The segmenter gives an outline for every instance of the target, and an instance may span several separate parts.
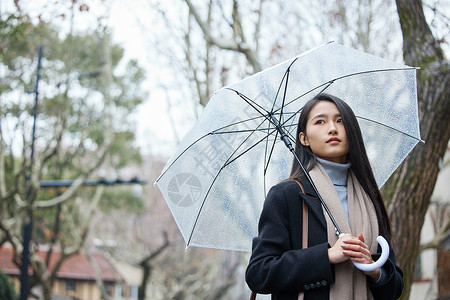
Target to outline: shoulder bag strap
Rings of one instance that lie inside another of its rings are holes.
[[[302,222],[302,248],[307,248],[308,246],[308,207],[305,201],[303,199],[302,203],[303,209],[302,208],[303,213]],[[300,187],[303,195],[304,194],[305,194],[304,188],[303,188],[302,184],[298,181],[296,181]]]
[[[302,212],[303,216],[302,217],[302,249],[307,248],[308,246],[308,207],[305,201],[303,199],[302,201],[302,208],[303,206]],[[250,300],[256,300],[256,297],[257,293],[252,291],[250,298]],[[306,194],[302,185],[299,181],[295,180],[295,182],[297,182],[301,189],[302,194]],[[300,292],[298,296],[298,300],[303,300],[304,298],[304,292]]]
[[[302,208],[303,213],[302,220],[302,249],[304,249],[308,247],[308,207],[306,203],[306,201],[302,200],[302,204],[303,210]],[[298,293],[298,300],[303,300],[304,298],[304,293],[303,291]],[[304,188],[300,182],[296,180],[296,181],[300,187],[303,195],[304,194],[305,194]]]

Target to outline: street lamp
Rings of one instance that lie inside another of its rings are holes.
[[[28,215],[28,220],[25,222],[23,236],[23,242],[22,261],[20,277],[21,286],[20,293],[20,300],[26,300],[28,295],[28,277],[29,255],[29,245],[31,240],[33,221],[32,209],[30,204]],[[38,109],[39,90],[39,86],[41,66],[41,62],[43,55],[43,46],[38,46],[38,53],[37,76],[34,93],[35,95],[35,101],[33,109],[33,123],[31,144],[30,167],[30,171],[28,175],[26,180],[28,185],[26,196],[26,201],[29,205],[30,198],[32,191],[33,187],[31,182],[32,180],[32,170],[34,163],[34,158],[36,125]]]

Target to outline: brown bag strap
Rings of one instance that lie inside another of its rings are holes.
[[[302,249],[307,248],[308,246],[308,207],[305,201],[303,199],[302,203],[303,209],[302,208],[303,213],[302,220]],[[250,300],[256,300],[256,297],[257,293],[252,291],[250,298]],[[295,180],[301,188],[302,194],[305,194],[305,191],[302,185],[299,181]],[[303,300],[304,298],[304,293],[300,292],[298,296],[298,300]]]
[[[302,203],[303,209],[302,208],[303,213],[302,222],[302,249],[307,248],[308,246],[308,207],[305,201],[303,199]],[[305,194],[304,188],[300,182],[296,181],[299,185],[301,189],[303,194]]]
[[[303,210],[302,208],[303,213],[302,222],[302,249],[304,249],[308,247],[308,207],[306,203],[306,201],[302,200],[302,204]],[[304,292],[300,292],[298,295],[298,300],[303,300],[304,298]],[[305,194],[304,188],[303,188],[302,184],[298,181],[296,181],[299,185],[303,194]]]

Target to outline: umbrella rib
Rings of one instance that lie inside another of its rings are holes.
[[[260,113],[262,117],[266,118],[268,121],[274,125],[276,125],[274,121],[272,120],[271,116],[273,116],[275,112],[270,113],[265,109],[248,97],[236,90],[230,88],[226,88],[234,92],[259,113]],[[258,107],[266,113],[262,113],[257,107]],[[289,67],[297,60],[296,58],[290,65]],[[285,90],[284,98],[285,98],[287,87]],[[278,91],[277,94],[281,88],[281,83]],[[281,120],[281,113],[280,115],[280,122]],[[286,73],[285,71],[285,77],[287,72]],[[284,100],[283,98],[283,102],[284,104]],[[283,82],[284,78],[282,81]],[[272,109],[273,111],[273,106]]]
[[[276,126],[276,124],[272,118],[274,116],[274,112],[270,112],[268,111],[248,97],[236,90],[230,88],[226,88],[234,92],[259,113],[262,117],[266,118],[269,122]],[[265,112],[266,113],[262,113],[258,108],[258,107]],[[290,66],[297,60],[296,58],[291,64]],[[284,98],[285,98],[287,88],[286,87]],[[280,122],[281,120],[281,116],[282,112],[281,111],[280,118]],[[281,88],[281,83],[280,86],[279,91]],[[285,71],[285,77],[286,75],[287,71],[286,73]],[[284,100],[283,98],[283,102],[284,104]],[[284,78],[282,81],[283,82]],[[273,111],[273,106],[272,109]]]
[[[260,105],[250,98],[246,96],[238,91],[231,88],[226,88],[234,92],[240,97],[248,104],[258,112],[262,116],[266,116],[269,112]],[[264,111],[264,113],[263,114],[260,110]]]
[[[369,122],[375,123],[375,124],[383,126],[390,129],[394,131],[396,131],[404,135],[414,139],[420,142],[424,143],[424,140],[423,140],[405,132],[401,130],[395,128],[391,126],[385,124],[378,121],[363,117],[359,116],[356,116],[357,118],[362,119]]]
[[[358,75],[363,74],[373,73],[380,72],[399,71],[410,70],[416,70],[416,67],[406,67],[408,68],[385,69],[372,70],[353,73],[338,77],[313,88],[299,96],[288,102],[286,106],[294,102],[298,99],[311,92],[321,87],[325,86],[319,93],[319,94],[323,92],[332,84],[336,81],[341,79]],[[389,126],[381,123],[380,124],[411,137],[422,142],[424,141],[419,138],[415,137],[404,132]],[[291,115],[286,121],[281,124],[284,127],[286,123],[299,113],[303,108],[303,107],[296,112]],[[369,119],[365,119],[368,121],[377,122]],[[277,110],[282,110],[283,106]],[[293,139],[292,135],[291,137],[292,141]],[[290,68],[292,64],[288,67]],[[364,117],[358,117],[363,118]],[[280,120],[281,122],[281,117]]]
[[[423,143],[425,141],[420,138],[418,138],[401,130],[400,130],[388,125],[375,120],[360,116],[356,116],[357,118],[370,122],[377,124],[398,132],[404,135]],[[300,112],[303,108],[302,108],[297,111],[297,112],[292,114],[283,124],[281,124],[284,128],[288,126],[284,125],[291,120],[294,116]],[[290,137],[291,140],[295,140],[294,139],[290,134],[288,131],[287,133]],[[289,125],[292,126],[294,125]]]
[[[280,115],[278,123],[279,125],[282,120],[283,114],[283,109],[285,105],[285,101],[286,97],[288,83],[289,79],[290,71],[291,66],[297,61],[298,57],[290,63],[286,71],[283,76],[274,99],[271,110],[271,114],[274,119],[274,111],[276,100],[277,99],[284,81],[285,79],[285,87],[283,95],[283,99],[282,104],[280,110]],[[264,178],[267,172],[269,165],[275,146],[278,135],[278,133],[283,134],[277,128],[276,132],[269,155],[267,155],[268,145],[268,140],[266,141],[266,145],[265,150],[266,148],[264,159],[265,159],[264,166]],[[276,126],[277,125],[273,120],[269,120]],[[265,180],[264,181],[264,188],[266,191]],[[285,134],[289,139],[289,137],[285,132]],[[268,136],[271,134],[269,132]],[[280,137],[283,138],[283,136]]]
[[[284,102],[287,89],[287,83],[290,71],[291,66],[298,60],[298,57],[297,57],[290,63],[285,72],[279,86],[273,102],[271,110],[273,113],[275,105],[275,104],[282,86],[284,80],[286,79],[286,86],[283,99],[283,103],[282,107],[284,106]]]
[[[323,84],[316,87],[299,96],[291,101],[286,105],[288,105],[298,99],[318,88],[323,86],[326,85],[319,93],[319,94],[326,90],[327,88],[337,80],[356,75],[375,72],[380,72],[395,71],[404,70],[417,69],[413,67],[409,67],[411,68],[390,69],[376,70],[370,71],[366,71],[343,76],[335,79]],[[393,127],[379,122],[374,120],[359,116],[355,116],[358,118],[363,119],[367,121],[375,123],[391,129],[395,131],[399,132],[405,135],[421,142],[425,142],[423,140]],[[300,112],[303,108],[304,107],[302,107],[290,116],[286,121],[281,124],[283,127],[287,127],[284,125]]]
[[[265,131],[269,129],[274,129],[270,127],[265,127],[265,128],[247,129],[238,130],[226,131],[212,131],[209,135],[218,134],[222,134],[239,133],[252,132],[261,131]]]
[[[248,97],[236,90],[229,88],[228,89],[232,91],[233,91],[242,99],[259,113],[263,117],[271,123],[276,126],[276,124],[272,118],[274,114],[275,113],[271,112],[268,111]],[[257,107],[258,107],[266,113],[262,113]],[[292,61],[291,66],[293,63]]]
[[[292,103],[298,99],[311,92],[325,85],[328,85],[320,92],[322,92],[327,88],[333,83],[336,81],[346,78],[358,75],[365,74],[381,72],[400,71],[411,70],[415,70],[418,68],[412,67],[408,67],[406,68],[402,68],[384,69],[370,70],[358,72],[353,73],[341,76],[328,81],[317,86],[313,88],[299,96],[293,99],[286,104],[286,106]]]
[[[248,152],[270,136],[272,135],[272,133],[276,131],[275,127],[272,131],[256,142],[251,146],[247,148],[244,152],[241,153],[237,156],[231,160],[228,161],[222,166],[225,167],[229,165],[236,160]],[[236,152],[243,143],[232,153],[235,154]],[[270,130],[269,128],[268,130]]]
[[[207,198],[213,186],[221,171],[222,169],[223,171],[223,165],[220,170],[217,173],[211,183],[202,201],[202,203],[197,214],[193,225],[191,231],[186,245],[186,249],[188,248],[190,243],[200,215],[205,204]]]
[[[187,151],[198,142],[204,138],[211,135],[216,134],[234,133],[251,132],[257,131],[261,130],[262,131],[267,129],[258,129],[259,126],[255,129],[240,130],[230,131],[220,131],[222,130],[229,127],[239,124],[246,123],[244,122],[256,120],[262,117],[268,118],[263,115],[263,116],[251,118],[249,119],[243,120],[224,126],[213,131],[207,133],[200,137],[183,150],[173,161],[165,170],[165,171],[161,173],[159,177],[156,179],[155,184],[160,180],[176,161]],[[270,129],[270,127],[267,128]]]
[[[309,93],[314,90],[324,85],[327,85],[317,94],[319,94],[326,90],[334,81],[335,80],[333,80],[319,86],[315,88],[310,90],[291,101],[286,105],[288,105],[298,99]],[[286,126],[285,124],[295,117],[303,108],[302,106],[301,108],[296,111],[297,112],[292,113],[290,117],[286,119],[283,123],[279,124],[283,127],[287,127]],[[295,141],[295,137],[294,139],[291,135],[291,140],[294,141]],[[281,122],[281,117],[280,120]],[[280,109],[282,109],[281,107]]]
[[[197,224],[201,213],[205,204],[207,198],[216,180],[224,168],[229,165],[243,155],[252,149],[257,145],[263,140],[267,138],[271,134],[268,134],[263,138],[257,142],[233,159],[231,161],[230,159],[238,150],[245,142],[247,140],[248,140],[253,133],[250,133],[233,152],[226,161],[217,172],[208,189],[202,201],[202,203],[199,209],[193,225],[187,242],[187,248],[189,245],[191,240]],[[259,127],[262,125],[264,121],[257,126]],[[272,132],[276,130],[275,128]]]
[[[297,61],[298,58],[297,58],[293,60],[286,70],[284,77],[281,83],[280,84],[279,90],[281,89],[282,83],[284,79],[285,78],[286,78],[284,91],[283,96],[282,104],[280,108],[280,115],[279,122],[281,122],[283,114],[283,110],[285,106],[286,97],[288,86],[289,77],[291,68],[293,64]],[[272,112],[273,114],[273,109],[276,101],[275,101],[273,103]],[[278,97],[278,93],[277,91],[277,95]],[[276,100],[276,98],[274,99]]]
[[[274,150],[274,146],[276,142],[276,140],[278,136],[278,129],[275,134],[274,141],[272,144],[272,146],[269,155],[267,155],[268,151],[268,139],[267,139],[265,147],[265,151],[264,162],[265,160],[264,166],[265,164],[264,170],[264,174],[265,176],[268,168],[268,165],[272,156],[273,150]],[[268,132],[267,137],[271,135],[271,133],[269,133]],[[269,129],[268,130],[269,132]]]
[[[269,154],[267,157],[267,150],[268,142],[266,142],[265,160],[264,174],[264,178],[267,172],[268,166],[269,168],[269,163],[271,159],[275,147],[277,136],[278,138],[278,131],[277,131],[274,138],[274,143],[273,141],[272,146]],[[265,179],[264,181],[264,186],[265,184]],[[269,133],[268,136],[270,135]]]

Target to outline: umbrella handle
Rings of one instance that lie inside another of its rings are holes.
[[[363,271],[373,271],[383,266],[387,260],[389,255],[389,246],[386,240],[383,236],[378,236],[376,240],[380,244],[382,252],[378,260],[370,264],[366,264],[355,262],[352,263],[359,269]]]

